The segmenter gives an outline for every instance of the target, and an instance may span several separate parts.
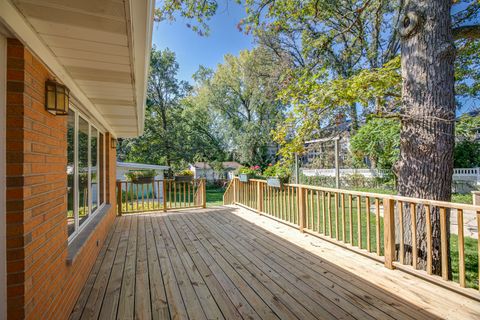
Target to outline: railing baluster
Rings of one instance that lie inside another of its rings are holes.
[[[329,236],[332,237],[332,228],[333,230],[332,221],[331,203],[331,196],[330,192],[328,192],[327,197],[328,202],[327,207],[328,220],[329,226]]]
[[[380,208],[379,199],[377,198],[375,198],[375,202],[376,220],[376,252],[379,257],[381,254],[381,245],[380,238],[381,240],[380,233],[381,232],[380,225]]]
[[[309,225],[309,229],[313,230],[314,229],[313,224],[314,226],[314,194],[313,190],[309,190],[310,192],[310,212]]]
[[[350,243],[353,247],[354,242],[353,241],[353,201],[352,196],[353,195],[349,194],[349,225],[350,239]]]
[[[403,211],[403,207],[404,205],[402,201],[398,201],[397,207],[398,205],[399,219],[399,235],[400,241],[399,256],[399,260],[402,265],[404,264],[404,254],[405,256],[404,249],[404,238]]]
[[[366,227],[367,247],[367,251],[370,252],[371,252],[371,234],[370,215],[370,197],[367,196],[365,199],[366,213]],[[378,237],[377,240],[378,242]]]
[[[126,190],[126,192],[125,197],[126,195],[125,204],[125,212],[129,212],[129,195],[128,184],[128,180],[125,184]]]
[[[163,203],[163,211],[166,212],[167,210],[167,181],[165,179],[162,181],[162,185]]]
[[[326,195],[324,191],[322,191],[322,231],[324,235],[328,234],[326,232]]]
[[[358,246],[361,250],[362,246],[362,237],[361,218],[361,196],[357,196],[357,236]]]
[[[416,221],[416,204],[414,203],[410,203],[411,224],[411,230],[412,250],[412,265],[414,269],[417,269],[417,242]]]
[[[426,270],[428,274],[432,274],[432,243],[432,235],[431,214],[430,207],[431,206],[427,205],[425,206],[426,222],[427,246],[427,261]],[[403,247],[403,234],[401,240],[401,244]],[[403,224],[401,230],[403,231]],[[403,256],[402,258],[402,264],[403,262]]]
[[[342,219],[342,239],[346,244],[346,221],[345,202],[345,194],[343,193],[341,193],[341,201]]]
[[[334,207],[335,213],[335,237],[338,241],[340,239],[339,236],[339,220],[338,203],[338,193],[335,193],[334,198],[335,203]]]
[[[138,211],[140,206],[139,203],[139,192],[138,188],[139,190],[138,184],[135,184],[135,188],[136,192],[135,191],[136,201],[136,207],[135,211]]]
[[[441,233],[440,238],[441,236],[441,263],[442,277],[444,280],[448,280],[448,258],[447,225],[447,217],[446,208],[442,207],[440,209],[440,229]]]
[[[286,208],[286,221],[291,222],[291,208],[290,203],[291,205],[290,196],[290,186],[288,185],[286,185],[285,188],[286,204],[285,202]]]
[[[143,212],[145,210],[145,206],[144,201],[145,203],[145,199],[144,194],[145,196],[144,188],[145,184],[143,183],[140,185],[142,186],[141,191],[142,189],[141,193],[142,191],[142,208]]]
[[[186,200],[186,182],[183,182],[183,199],[184,207],[188,206],[187,205]]]
[[[461,287],[465,287],[466,284],[465,279],[465,264],[464,243],[464,236],[463,215],[463,210],[458,208],[457,212],[458,230],[458,241],[459,263],[459,283]]]
[[[316,230],[319,234],[320,232],[320,198],[320,193],[317,189],[316,194],[316,209],[317,217]]]

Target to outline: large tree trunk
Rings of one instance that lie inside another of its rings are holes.
[[[403,114],[401,130],[400,158],[397,165],[398,181],[398,190],[401,195],[434,200],[450,200],[453,168],[454,127],[455,111],[454,88],[454,67],[455,51],[452,34],[450,12],[452,0],[423,1],[415,0],[408,3],[400,32],[402,39],[401,49],[403,86]],[[426,230],[424,209],[419,205],[416,220],[417,232],[418,264],[419,268],[425,267],[426,253]],[[431,215],[433,242],[433,273],[440,274],[440,226],[438,209],[434,208]],[[412,246],[410,210],[404,207],[404,231],[406,263],[411,263],[411,254]]]

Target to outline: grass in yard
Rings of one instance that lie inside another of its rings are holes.
[[[463,194],[456,193],[452,194],[452,202],[457,203],[469,204],[473,204],[473,197],[471,193],[467,194]],[[357,191],[374,193],[385,194],[394,195],[398,193],[394,190],[378,189],[370,188],[356,188],[353,190]]]
[[[223,205],[223,199],[224,189],[220,188],[207,188],[206,192],[207,194],[206,195],[207,207],[218,206]]]
[[[479,288],[478,271],[478,264],[477,245],[477,240],[469,237],[465,237],[464,249],[465,259],[465,269],[466,287],[478,289]],[[458,236],[453,234],[452,234],[450,238],[451,257],[453,281],[459,283],[459,267],[458,244]]]

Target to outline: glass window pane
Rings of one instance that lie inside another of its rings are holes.
[[[92,213],[98,208],[98,199],[99,195],[98,180],[99,173],[98,166],[98,130],[91,126],[91,184],[92,206]]]
[[[79,183],[78,190],[78,210],[80,225],[88,218],[89,211],[88,178],[88,155],[89,151],[88,147],[89,133],[89,125],[87,121],[79,117],[78,140],[78,179]]]
[[[67,139],[67,227],[69,237],[75,230],[74,202],[74,183],[75,165],[74,161],[75,157],[74,143],[75,137],[75,114],[71,109],[68,114]]]
[[[105,145],[104,140],[104,136],[101,132],[99,135],[99,168],[100,168],[98,177],[99,181],[100,202],[100,204],[104,204],[104,155],[105,151],[104,147]]]

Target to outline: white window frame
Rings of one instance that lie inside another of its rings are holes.
[[[106,151],[105,140],[105,131],[100,130],[92,121],[76,108],[70,104],[69,108],[74,112],[75,121],[74,140],[74,175],[73,198],[74,231],[68,238],[69,243],[75,239],[78,235],[91,221],[96,214],[101,211],[106,204],[105,193],[104,194],[104,198],[102,203],[100,203],[100,190],[97,186],[97,209],[92,213],[92,199],[91,176],[91,138],[92,126],[97,130],[97,172],[100,171],[99,153],[100,145],[100,132],[104,138],[102,140],[104,151],[104,159]],[[79,174],[78,143],[79,121],[80,117],[88,123],[88,179],[88,216],[80,226],[79,211]],[[104,161],[103,172],[103,176],[106,177],[106,166]],[[106,185],[106,181],[104,177],[103,183],[105,191]],[[100,175],[96,174],[99,180]],[[98,180],[97,184],[101,184]]]

